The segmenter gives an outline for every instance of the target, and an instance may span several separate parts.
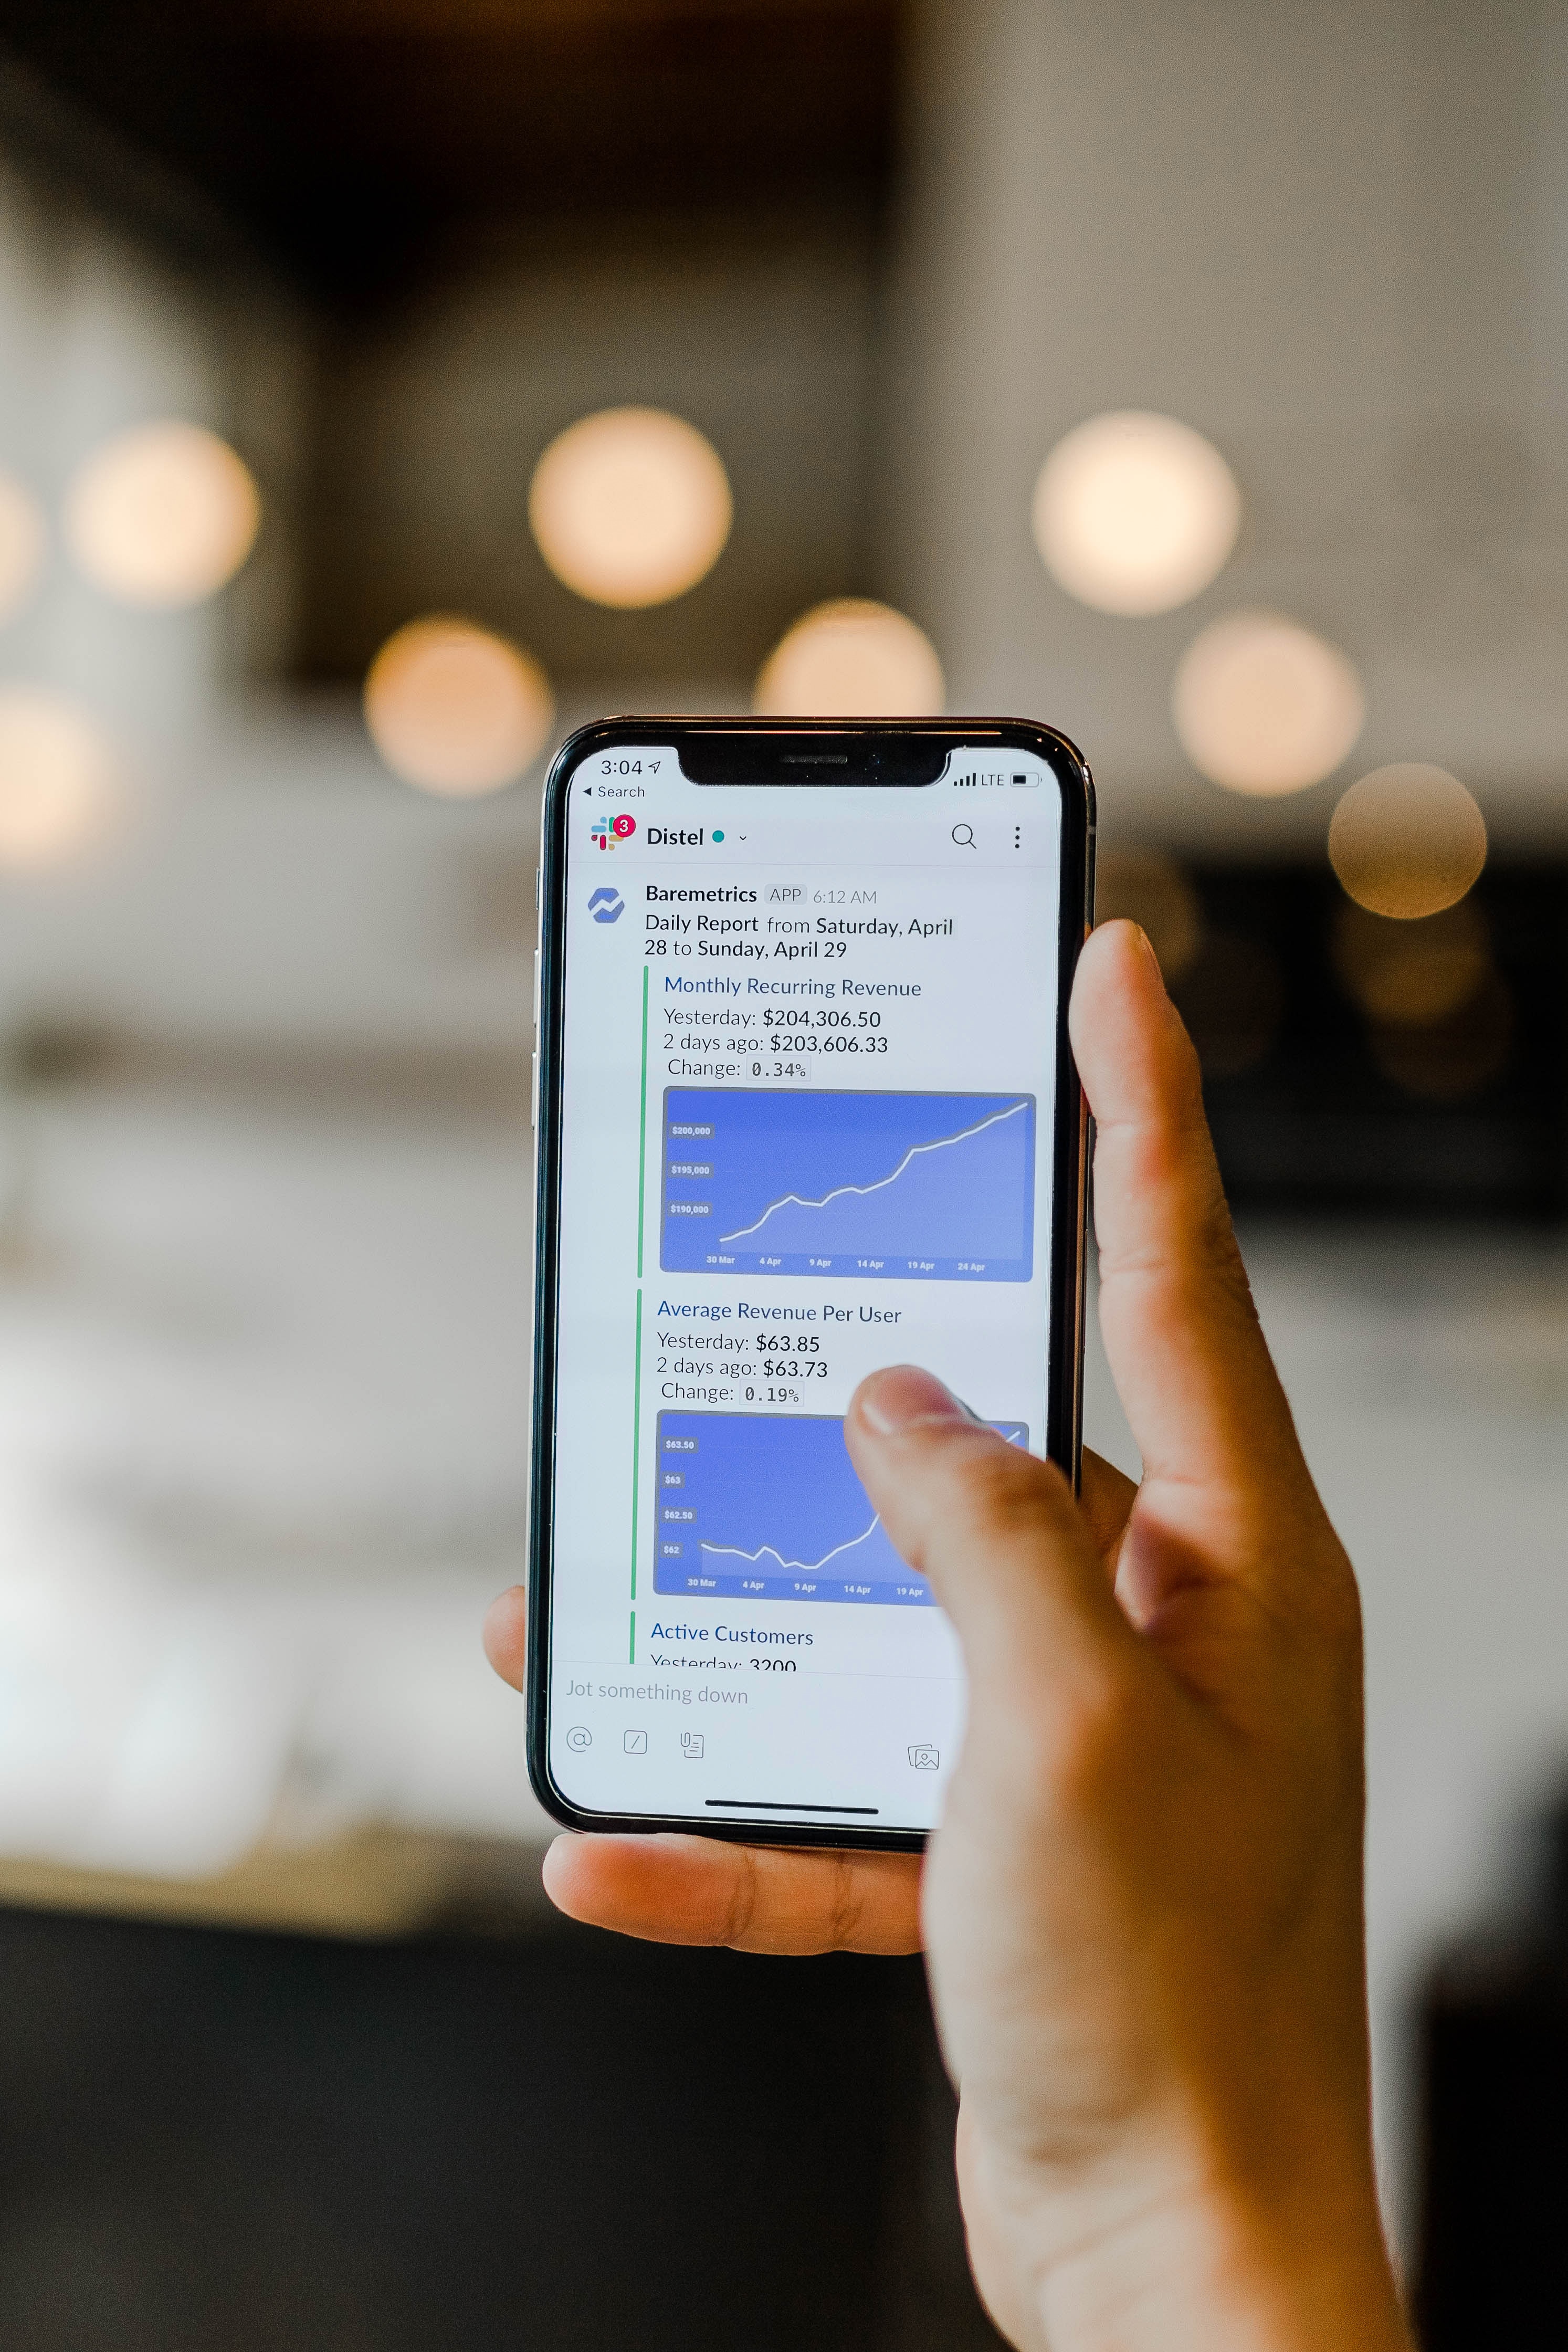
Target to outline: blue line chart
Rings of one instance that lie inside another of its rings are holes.
[[[843,1442],[843,1422],[836,1417],[671,1411],[659,1413],[655,1451],[657,1495],[653,1590],[662,1594],[932,1607],[930,1588],[900,1559],[854,1471]],[[1010,1442],[1027,1447],[1027,1425],[1009,1421],[991,1424]]]
[[[1033,1096],[670,1087],[664,1095],[661,1265],[667,1271],[979,1281],[1027,1281],[1032,1272],[1036,1103]]]

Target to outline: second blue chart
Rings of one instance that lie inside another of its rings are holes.
[[[918,1606],[935,1605],[929,1588],[897,1555],[850,1461],[840,1418],[669,1411],[658,1415],[654,1589],[660,1594]],[[1027,1448],[1028,1428],[1022,1422],[991,1423],[1009,1442]]]
[[[1036,1104],[1033,1096],[852,1091],[793,1091],[671,1087],[664,1092],[661,1265],[666,1271],[946,1280],[1028,1281],[1032,1272]]]

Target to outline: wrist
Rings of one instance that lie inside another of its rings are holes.
[[[1369,2163],[1325,2169],[1311,2187],[1289,2194],[1168,2170],[1164,2177],[1101,2184],[1092,2202],[1080,2194],[1035,2193],[1014,2206],[1016,2248],[1040,2341],[1055,2352],[1412,2352],[1383,2234]]]

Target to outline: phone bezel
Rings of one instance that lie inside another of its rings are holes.
[[[561,1145],[561,1076],[567,903],[566,819],[571,781],[595,751],[641,743],[674,746],[725,734],[744,737],[747,763],[766,769],[769,740],[782,763],[788,743],[842,739],[862,763],[852,782],[863,787],[867,766],[888,765],[894,737],[944,747],[1027,751],[1041,758],[1057,780],[1061,815],[1058,1021],[1052,1182],[1052,1270],[1048,1344],[1053,1370],[1045,1452],[1078,1482],[1081,1444],[1089,1139],[1087,1113],[1071,1049],[1066,1012],[1076,961],[1092,917],[1094,792],[1087,762],[1068,738],[1043,725],[1019,719],[795,720],[640,717],[596,721],[573,732],[555,757],[545,786],[541,834],[536,1087],[536,1248],[527,1664],[527,1761],[532,1790],[551,1816],[571,1830],[606,1832],[685,1832],[733,1842],[862,1850],[921,1851],[926,1832],[769,1822],[767,1825],[667,1814],[607,1814],[577,1808],[552,1782],[549,1748],[556,1349],[559,1300],[558,1243]],[[762,786],[831,782],[820,773],[746,778]],[[921,789],[892,775],[889,789]]]

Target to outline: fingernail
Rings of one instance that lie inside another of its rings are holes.
[[[1149,936],[1141,926],[1134,925],[1142,952],[1153,973],[1154,977],[1163,992],[1165,988],[1164,975],[1158,958]]]
[[[879,1433],[892,1434],[916,1425],[936,1423],[975,1423],[978,1417],[934,1375],[918,1367],[903,1364],[873,1375],[861,1392],[859,1410],[865,1422]]]

